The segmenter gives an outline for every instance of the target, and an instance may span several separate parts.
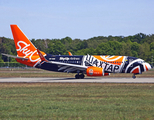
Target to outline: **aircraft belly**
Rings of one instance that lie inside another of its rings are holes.
[[[58,65],[49,63],[44,62],[46,63],[44,63],[40,65],[39,63],[36,67],[36,68],[40,68],[45,70],[54,71],[58,71]]]

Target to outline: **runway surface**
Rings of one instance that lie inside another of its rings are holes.
[[[137,79],[129,78],[87,78],[83,79],[67,78],[0,78],[0,82],[18,82],[16,83],[20,82],[31,83],[45,82],[49,82],[54,83],[54,82],[69,83],[154,83],[154,78],[135,78]]]

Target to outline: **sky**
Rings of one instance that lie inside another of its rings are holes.
[[[148,35],[150,34],[154,34],[154,0],[94,0],[0,0],[0,37],[13,38],[11,33],[10,24],[17,24],[19,27],[26,35],[30,39],[59,39],[67,37],[71,37],[73,39],[83,39],[81,40],[88,39],[93,37],[102,36],[110,36],[108,35],[117,36],[125,36],[134,35],[138,33],[143,33]]]

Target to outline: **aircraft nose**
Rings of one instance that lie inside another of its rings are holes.
[[[152,65],[148,64],[150,63],[145,63],[145,67],[147,71],[151,69],[152,69]]]

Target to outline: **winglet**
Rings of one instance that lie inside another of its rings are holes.
[[[68,51],[70,57],[71,55],[72,57],[72,53]]]
[[[45,61],[48,62],[48,60],[46,60],[46,59],[43,55],[39,50],[38,48],[37,50],[38,54],[41,60],[41,61]]]

